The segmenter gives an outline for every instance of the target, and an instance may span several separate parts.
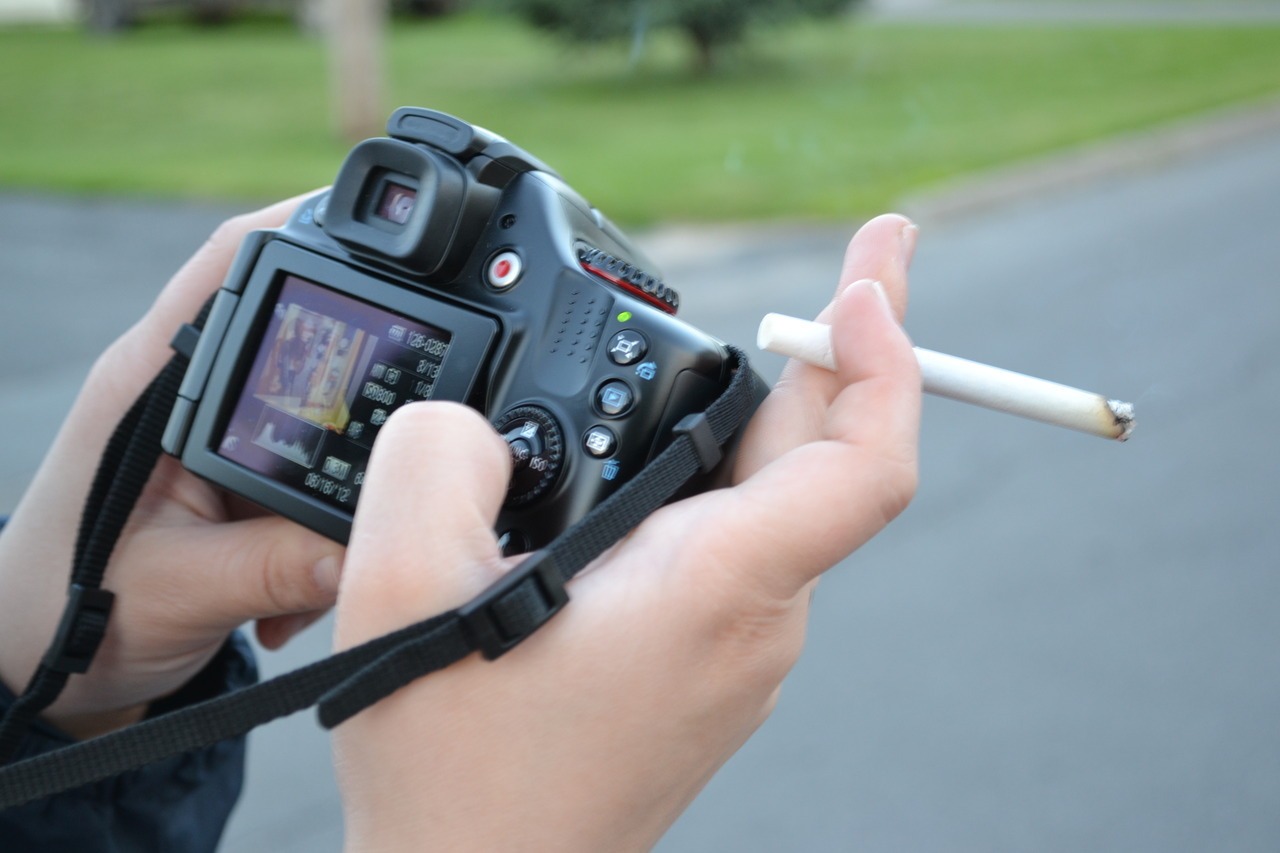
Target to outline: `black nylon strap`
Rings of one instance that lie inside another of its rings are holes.
[[[24,690],[0,722],[0,767],[11,760],[28,728],[40,713],[56,701],[70,674],[86,672],[105,634],[114,594],[100,588],[111,553],[160,455],[160,443],[190,358],[189,348],[175,354],[124,415],[109,438],[86,499],[73,557],[68,600],[55,638]],[[213,297],[209,297],[192,325],[183,328],[202,329],[212,305]]]
[[[77,541],[68,603],[54,641],[23,692],[0,723],[0,765],[10,761],[32,721],[57,698],[71,673],[85,672],[105,633],[113,594],[99,588],[115,544],[160,455],[159,444],[186,367],[186,359],[175,355],[123,418],[109,440],[88,496]]]
[[[491,659],[519,643],[559,610],[567,600],[563,584],[670,498],[701,468],[704,456],[687,433],[679,435],[653,462],[545,549],[532,556],[472,602],[272,680],[110,734],[0,769],[0,810],[122,773],[171,755],[203,747],[319,702],[320,723],[330,728],[418,678],[449,665],[480,648]],[[730,348],[734,372],[729,385],[705,412],[706,424],[718,444],[728,440],[755,405],[754,375],[741,351]]]
[[[41,664],[30,680],[22,695],[18,697],[10,707],[0,731],[0,760],[9,761],[16,752],[26,732],[42,711],[55,701],[68,680],[70,673],[51,670]]]
[[[309,707],[341,676],[377,659],[381,654],[412,637],[425,624],[445,620],[444,615],[401,630],[271,680],[185,708],[94,739],[40,755],[0,769],[0,810],[123,773],[169,756],[196,749],[245,732],[264,723]]]
[[[187,358],[176,354],[146,390],[142,410],[127,436],[121,436],[119,428],[113,435],[94,483],[82,522],[72,580],[84,586],[99,586],[118,538],[161,454],[160,443],[186,370]],[[98,481],[109,477],[110,481],[103,489]]]

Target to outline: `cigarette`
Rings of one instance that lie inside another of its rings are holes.
[[[922,348],[916,346],[915,351],[921,370],[923,390],[928,393],[1119,441],[1127,440],[1135,426],[1134,407],[1130,404],[1068,386]],[[760,324],[757,341],[758,348],[834,371],[836,365],[829,326],[779,314],[767,314]]]

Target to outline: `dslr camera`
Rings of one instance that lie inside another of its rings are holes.
[[[347,540],[373,443],[393,411],[412,401],[440,399],[464,402],[485,415],[510,446],[514,471],[497,527],[505,552],[518,553],[544,546],[632,477],[671,440],[671,428],[686,415],[702,411],[726,385],[731,364],[725,344],[676,318],[679,300],[621,232],[542,162],[499,136],[438,111],[403,107],[389,118],[388,137],[366,140],[350,151],[331,189],[305,200],[283,228],[249,234],[206,315],[162,443],[194,473],[340,542]],[[756,377],[757,398],[766,392]]]

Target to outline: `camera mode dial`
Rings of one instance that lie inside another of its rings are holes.
[[[494,425],[508,445],[513,461],[513,471],[505,503],[508,509],[524,506],[546,493],[556,481],[562,467],[564,456],[562,431],[554,417],[544,409],[530,404],[507,410]]]

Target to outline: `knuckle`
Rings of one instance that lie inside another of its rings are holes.
[[[886,525],[905,510],[915,496],[919,480],[918,466],[913,458],[891,460],[886,467],[879,492],[881,510]]]
[[[238,214],[223,221],[217,225],[205,242],[212,248],[235,248],[243,238],[253,228],[253,219],[251,214]]]
[[[317,606],[316,586],[305,572],[297,571],[288,542],[288,538],[263,537],[251,549],[248,559],[261,568],[257,575],[259,596],[265,607],[276,613],[296,612]]]

